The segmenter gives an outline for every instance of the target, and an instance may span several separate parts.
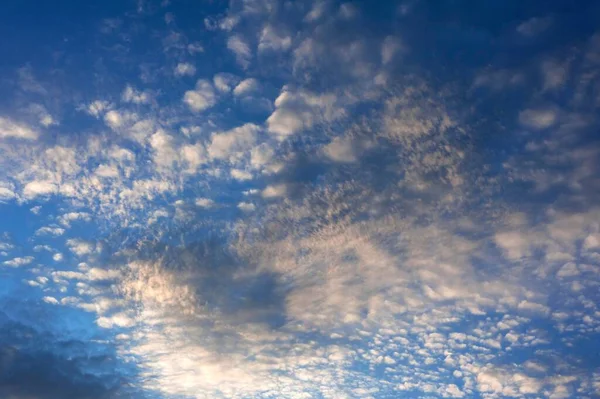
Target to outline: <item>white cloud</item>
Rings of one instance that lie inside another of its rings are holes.
[[[181,154],[183,159],[186,163],[188,173],[195,173],[197,169],[200,165],[205,164],[208,160],[207,152],[202,143],[198,143],[194,145],[186,145],[181,148]]]
[[[110,110],[104,116],[104,121],[107,126],[114,130],[118,130],[118,129],[133,125],[138,119],[138,115],[134,113],[126,111]]]
[[[68,246],[69,250],[78,256],[82,256],[91,254],[96,251],[96,246],[91,242],[79,239],[70,239],[66,241],[66,245]]]
[[[147,104],[152,101],[152,97],[150,93],[146,91],[140,91],[136,89],[129,85],[127,85],[123,92],[121,97],[124,102],[128,102],[138,104]]]
[[[54,226],[56,227],[45,226],[38,229],[35,233],[35,235],[47,235],[57,237],[63,235],[65,231],[64,229],[59,227]]]
[[[69,227],[70,227],[73,222],[77,221],[81,221],[88,222],[91,220],[91,216],[89,213],[85,212],[70,212],[63,215],[62,215],[58,218],[58,222],[64,226]]]
[[[292,43],[292,39],[288,34],[284,34],[275,30],[274,27],[270,25],[266,25],[261,32],[259,42],[258,49],[260,52],[269,51],[283,51],[287,50],[291,47]]]
[[[63,256],[62,253],[55,253],[52,258],[53,258],[54,261],[59,262],[63,260]]]
[[[39,134],[38,132],[30,127],[20,123],[15,122],[10,119],[4,117],[0,117],[0,139],[12,138],[26,140],[34,140],[38,138]]]
[[[244,68],[247,68],[249,65],[252,57],[252,53],[248,44],[238,35],[234,35],[228,38],[227,44],[227,48],[235,54],[238,64]]]
[[[57,185],[50,181],[33,181],[28,183],[27,183],[23,189],[23,194],[26,198],[31,199],[40,196],[45,196],[53,194],[57,192]]]
[[[196,71],[196,67],[190,63],[179,63],[176,67],[174,72],[176,76],[191,76],[195,75]]]
[[[214,206],[214,201],[210,199],[206,198],[197,198],[195,201],[196,206],[203,208],[210,208]]]
[[[306,129],[309,129],[319,122],[330,122],[345,116],[344,110],[339,106],[337,97],[333,94],[317,95],[303,91],[292,91],[285,87],[279,96],[275,101],[275,111],[271,114],[267,120],[268,131],[281,139]]]
[[[262,143],[251,150],[251,165],[255,168],[261,168],[265,166],[271,162],[275,154],[275,153],[272,147],[266,143]]]
[[[35,259],[31,256],[27,256],[23,257],[19,257],[6,261],[3,262],[4,265],[10,267],[19,267],[29,265]]]
[[[91,268],[87,270],[86,277],[91,281],[102,281],[113,280],[117,279],[122,276],[120,270],[107,269],[95,268]]]
[[[183,100],[193,112],[201,112],[215,105],[217,101],[217,97],[211,84],[206,80],[197,80],[195,89],[185,92]]]
[[[338,162],[342,162],[346,163],[355,162],[357,159],[355,152],[353,143],[351,139],[346,137],[336,137],[327,145],[323,148],[324,154],[332,160]]]
[[[112,104],[107,101],[99,100],[95,100],[86,107],[88,108],[85,109],[87,113],[97,118],[99,118],[106,111],[111,109],[112,108]]]
[[[160,129],[150,137],[149,143],[153,150],[153,161],[158,167],[165,168],[169,168],[179,161],[179,154],[173,137],[162,129]]]
[[[52,125],[58,125],[58,122],[52,117],[44,106],[40,104],[31,104],[28,108],[29,112],[38,118],[39,124],[45,127],[48,127]]]
[[[557,122],[558,118],[557,112],[552,109],[529,109],[522,111],[519,115],[519,122],[524,126],[531,129],[540,130],[548,128],[552,126]]]
[[[196,42],[188,44],[187,48],[188,52],[192,55],[196,55],[196,54],[204,52],[204,48],[203,47],[200,43]]]
[[[240,181],[244,181],[253,179],[253,175],[249,172],[244,170],[234,169],[233,168],[230,172],[231,177],[235,179]]]
[[[285,196],[285,195],[287,191],[287,186],[284,184],[279,184],[277,185],[270,185],[265,188],[262,192],[262,197],[265,198],[272,198],[281,197]]]
[[[219,91],[226,93],[230,92],[235,85],[239,82],[239,78],[237,76],[227,73],[220,73],[215,75],[213,79],[214,85]]]
[[[136,324],[135,319],[129,316],[125,313],[118,313],[108,317],[98,317],[97,322],[98,326],[104,328],[109,329],[115,327],[128,328],[132,327]]]
[[[251,203],[247,202],[240,202],[237,206],[239,209],[245,212],[250,212],[255,210],[255,205]]]
[[[233,93],[236,96],[241,96],[248,95],[254,92],[258,91],[260,86],[257,80],[253,78],[249,78],[242,81],[234,88]]]
[[[212,135],[211,142],[207,149],[209,157],[212,159],[225,159],[240,152],[249,150],[255,143],[257,134],[260,130],[260,127],[251,123],[246,124],[222,133],[216,133]]]
[[[59,303],[59,302],[56,298],[48,296],[46,296],[42,298],[43,301],[49,304],[56,305],[60,304]]]
[[[17,197],[15,193],[12,189],[5,187],[0,186],[0,201],[3,202],[11,200]]]

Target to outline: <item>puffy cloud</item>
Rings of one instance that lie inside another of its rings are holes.
[[[213,79],[214,85],[216,89],[222,92],[230,92],[235,85],[239,82],[239,78],[234,75],[226,73],[220,73],[215,75]]]
[[[33,140],[38,139],[39,133],[30,127],[26,125],[19,123],[5,117],[0,117],[0,139],[6,139],[10,138],[26,140]]]
[[[558,116],[556,111],[552,109],[529,109],[522,111],[519,115],[519,122],[524,126],[532,129],[539,130],[548,128],[552,126],[557,122]]]
[[[152,101],[152,97],[150,93],[146,91],[140,91],[136,89],[129,85],[127,85],[123,92],[121,97],[124,102],[128,102],[138,104],[148,104]]]
[[[235,155],[237,153],[249,150],[255,143],[257,135],[260,130],[260,127],[252,123],[248,123],[243,125],[221,133],[216,133],[212,135],[210,144],[207,149],[208,154],[211,159],[225,159]]]
[[[188,167],[188,172],[194,173],[200,165],[205,164],[208,160],[207,151],[202,143],[198,143],[194,145],[186,145],[181,147],[181,155],[183,159],[186,163]]]
[[[271,114],[267,120],[268,131],[280,138],[284,138],[303,130],[312,128],[316,124],[322,122],[331,122],[345,116],[345,113],[338,103],[338,99],[334,94],[317,95],[304,91],[293,91],[285,87],[279,96],[275,101],[275,111]]]
[[[56,298],[48,296],[46,296],[42,298],[43,301],[49,304],[56,305],[60,304],[59,303],[59,302]]]
[[[244,181],[253,179],[253,177],[252,173],[248,172],[248,171],[236,169],[232,169],[230,172],[231,177],[235,179],[240,181]]]
[[[33,181],[26,184],[23,189],[23,194],[26,198],[31,199],[40,196],[47,196],[56,193],[58,188],[57,185],[50,181]]]
[[[234,88],[233,92],[235,96],[243,96],[248,95],[258,90],[260,85],[256,79],[252,78],[249,78],[242,81]]]
[[[106,111],[111,109],[112,108],[112,104],[111,104],[107,101],[99,100],[95,100],[86,107],[85,110],[87,113],[97,118],[99,118]]]
[[[69,212],[58,217],[58,222],[64,226],[70,227],[73,222],[80,221],[89,222],[91,219],[91,215],[86,212]]]
[[[7,201],[14,199],[17,195],[16,194],[11,188],[5,187],[0,186],[0,201],[4,202]]]
[[[215,105],[217,101],[217,97],[211,84],[206,80],[197,80],[195,89],[185,92],[183,100],[186,105],[194,112],[201,112]]]
[[[356,157],[354,146],[351,139],[348,138],[336,137],[327,145],[323,148],[325,155],[334,161],[339,162],[355,162],[357,158]]]
[[[91,254],[96,251],[96,246],[91,242],[79,239],[69,239],[65,242],[71,252],[78,256],[82,256]]]
[[[189,63],[179,63],[176,67],[174,72],[176,76],[191,76],[195,75],[196,71],[196,67],[193,65]]]
[[[204,52],[204,48],[200,43],[196,42],[188,44],[187,48],[188,52],[192,55],[196,55],[196,54]]]
[[[4,265],[10,267],[20,267],[28,265],[33,262],[34,258],[31,256],[26,256],[24,257],[19,257],[6,261],[3,262]]]
[[[247,202],[239,202],[237,206],[239,209],[245,212],[250,212],[255,210],[256,208],[254,204]]]
[[[292,39],[289,35],[282,32],[277,31],[274,27],[270,25],[266,25],[262,30],[259,41],[258,48],[259,52],[272,51],[286,51],[291,47],[292,43]]]
[[[125,313],[118,313],[108,317],[99,317],[97,320],[98,327],[99,326],[106,329],[116,327],[127,328],[132,327],[136,324],[134,319],[129,316]]]
[[[243,40],[241,36],[237,35],[232,35],[227,41],[227,47],[230,51],[234,53],[237,61],[240,66],[245,69],[249,66],[252,55],[249,45]]]
[[[47,127],[54,125],[58,125],[58,123],[47,110],[43,105],[39,104],[32,104],[28,107],[28,111],[37,117],[40,125]]]
[[[210,208],[214,206],[214,201],[210,199],[206,198],[197,198],[195,201],[196,206],[203,208]]]
[[[262,192],[262,197],[265,198],[269,198],[284,197],[287,192],[287,186],[284,184],[279,184],[277,185],[270,185],[265,188]]]
[[[52,227],[50,226],[46,226],[38,229],[35,234],[38,235],[47,235],[57,237],[63,235],[65,231],[65,229],[56,226]]]

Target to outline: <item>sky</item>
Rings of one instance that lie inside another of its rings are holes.
[[[582,0],[399,1],[278,0],[152,0],[60,1],[6,0],[0,3],[0,238],[0,399],[276,399],[600,398],[600,2]]]

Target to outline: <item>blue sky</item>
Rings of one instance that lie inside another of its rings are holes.
[[[600,398],[600,4],[592,1],[495,1],[477,2],[274,0],[40,2],[8,0],[0,5],[0,178],[0,397],[9,399],[398,398]]]

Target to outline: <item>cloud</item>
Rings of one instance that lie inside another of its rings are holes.
[[[210,199],[206,198],[197,198],[195,201],[196,206],[203,208],[212,208],[214,205],[214,201]]]
[[[11,189],[6,187],[0,187],[0,201],[4,202],[9,201],[16,198],[17,196],[15,192]]]
[[[47,235],[57,237],[62,235],[65,233],[65,229],[55,226],[44,226],[35,231],[35,235]]]
[[[47,127],[54,125],[58,125],[58,122],[51,116],[47,110],[43,105],[34,103],[27,108],[28,112],[36,116],[38,120],[40,125]]]
[[[217,98],[212,85],[206,80],[197,80],[196,89],[185,92],[183,100],[186,105],[194,112],[200,112],[212,107],[216,104]]]
[[[140,91],[136,89],[129,85],[127,85],[123,92],[121,97],[122,101],[131,103],[140,104],[149,104],[152,100],[151,94],[147,91]]]
[[[245,69],[250,65],[250,61],[252,57],[252,53],[248,44],[238,35],[234,35],[229,37],[227,41],[227,48],[236,55],[236,60],[241,67]]]
[[[260,86],[257,80],[253,78],[249,78],[240,82],[233,90],[233,94],[238,97],[248,95],[254,92],[258,91]]]
[[[221,133],[216,133],[212,135],[210,144],[208,145],[207,150],[208,154],[211,159],[225,159],[235,155],[240,152],[249,150],[255,143],[257,135],[260,130],[260,127],[252,123],[248,123],[243,125]]]
[[[204,48],[203,47],[200,43],[196,42],[188,44],[187,48],[188,52],[192,55],[196,55],[196,54],[204,52]]]
[[[78,256],[82,256],[91,254],[96,251],[96,246],[91,242],[79,239],[69,239],[65,242],[71,252]]]
[[[551,26],[553,21],[551,17],[534,17],[517,26],[516,30],[520,34],[527,37],[533,37],[538,35],[547,30]]]
[[[245,212],[250,212],[255,210],[256,208],[254,204],[247,202],[241,202],[237,204],[238,209],[239,209]]]
[[[562,87],[565,83],[568,77],[568,63],[560,63],[556,61],[552,60],[547,60],[542,63],[541,68],[544,81],[543,86],[544,90],[553,90]]]
[[[3,262],[4,265],[10,267],[20,267],[28,265],[33,262],[34,258],[31,256],[26,256],[24,257],[19,257],[6,261]]]
[[[80,221],[87,222],[91,221],[91,215],[86,212],[69,212],[58,217],[58,222],[64,226],[70,227],[73,222]]]
[[[280,95],[275,101],[275,111],[268,117],[267,121],[268,131],[274,135],[282,139],[289,136],[304,130],[312,128],[316,124],[322,122],[332,122],[345,116],[345,112],[338,103],[337,97],[333,94],[317,95],[304,91],[294,91],[284,87]]]
[[[23,189],[23,195],[28,199],[32,199],[41,196],[47,196],[56,193],[58,188],[53,182],[49,181],[33,181],[26,184]]]
[[[112,108],[112,104],[107,101],[100,100],[96,100],[92,102],[85,109],[86,112],[92,116],[99,118],[106,111],[111,109]]]
[[[181,77],[184,76],[191,76],[195,75],[196,71],[196,67],[193,65],[189,63],[179,63],[176,67],[174,72],[176,77],[177,76]]]
[[[234,75],[226,73],[220,73],[215,75],[213,79],[214,85],[218,90],[225,93],[230,92],[235,85],[239,82],[239,78]]]
[[[546,129],[552,126],[557,122],[558,116],[556,111],[552,109],[543,109],[527,109],[520,112],[519,117],[519,122],[525,127],[537,130]]]
[[[241,181],[245,181],[253,179],[253,175],[249,172],[244,170],[234,169],[233,168],[230,172],[231,177],[237,180]]]
[[[11,139],[31,140],[35,140],[39,137],[39,133],[35,130],[28,126],[13,121],[5,117],[0,117],[0,139]]]
[[[262,192],[262,197],[265,198],[271,198],[284,197],[287,192],[287,186],[284,184],[280,184],[278,185],[270,185],[265,188]]]
[[[127,328],[135,326],[135,320],[127,315],[126,313],[118,313],[109,317],[99,317],[97,320],[98,327],[99,326],[107,329],[115,327]]]
[[[26,65],[27,66],[22,67],[17,70],[19,86],[23,91],[36,94],[43,95],[41,96],[48,94],[47,89],[36,79],[30,66]]]
[[[59,302],[56,298],[48,296],[46,296],[41,299],[46,303],[54,305],[58,305],[59,303]]]
[[[396,54],[404,50],[405,48],[402,42],[399,38],[393,36],[389,36],[384,39],[382,44],[381,51],[381,59],[383,64],[389,64],[393,59]]]
[[[275,51],[285,51],[289,49],[292,45],[292,39],[289,35],[282,32],[278,32],[274,27],[270,25],[266,25],[262,30],[259,41],[258,48],[258,52]]]
[[[347,138],[335,137],[328,145],[324,146],[323,150],[326,156],[332,160],[336,162],[343,162],[345,163],[354,162],[357,160],[353,143],[352,143],[351,139]]]

